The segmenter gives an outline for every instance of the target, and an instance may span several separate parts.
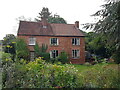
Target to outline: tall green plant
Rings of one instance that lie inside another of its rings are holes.
[[[42,48],[41,46],[40,51],[41,52],[45,53],[47,51],[48,47],[46,44],[42,44]]]
[[[62,51],[59,56],[58,58],[60,61],[60,62],[64,63],[62,64],[68,63],[68,57],[66,52],[64,51]]]
[[[28,59],[29,53],[29,49],[28,51],[27,45],[24,40],[24,39],[17,38],[16,41],[16,48],[15,46],[16,50],[16,57],[20,59],[20,58],[27,59]]]
[[[36,57],[39,57],[40,55],[40,49],[38,43],[36,43],[36,45],[34,47]]]
[[[40,48],[39,46],[36,42],[36,46],[35,44],[34,48],[36,56],[37,57],[43,57],[43,59],[49,61],[50,57],[49,53],[46,52],[48,47],[47,45],[43,44],[42,45]]]

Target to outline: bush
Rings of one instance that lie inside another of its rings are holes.
[[[40,46],[36,43],[35,47],[34,45],[35,54],[37,58],[39,57],[43,57],[43,59],[49,62],[50,60],[50,54],[46,52],[48,47],[47,45],[43,44],[42,43],[42,47],[38,47]]]
[[[115,54],[112,55],[113,58],[117,64],[120,64],[120,51],[116,51]]]
[[[120,78],[118,74],[118,66],[115,64],[107,64],[100,63],[102,64],[97,64],[88,69],[84,69],[84,70],[80,72],[76,68],[72,65],[67,64],[61,65],[47,63],[40,57],[38,58],[36,58],[35,61],[31,61],[28,63],[24,60],[23,59],[18,62],[11,62],[8,67],[6,63],[5,65],[3,68],[3,84],[4,88],[64,88],[62,87],[67,88],[119,88],[120,84],[119,82]],[[7,63],[9,62],[5,62]]]
[[[119,84],[120,85],[118,81],[120,77],[119,78],[118,71],[119,73],[117,66],[112,67],[109,65],[106,64],[102,66],[102,67],[98,65],[95,65],[92,69],[86,70],[83,72],[81,73],[84,75],[83,82],[84,82],[83,85],[84,83],[83,87],[88,88],[119,88]]]
[[[68,58],[67,53],[63,51],[64,52],[61,52],[58,58],[58,62],[59,61],[64,64],[67,63],[68,63]]]

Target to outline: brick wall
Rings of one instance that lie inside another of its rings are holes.
[[[64,50],[69,55],[69,59],[71,63],[76,64],[81,64],[85,63],[85,51],[84,48],[85,50],[84,37],[77,37],[80,38],[80,45],[76,46],[77,45],[72,45],[72,38],[76,38],[74,37],[57,37],[59,41],[59,45],[58,46],[54,46],[50,45],[50,38],[54,38],[55,37],[45,36],[33,36],[35,37],[37,42],[39,46],[43,46],[41,45],[44,44],[48,45],[48,48],[47,52],[49,52],[51,50],[58,50],[58,54],[59,53]],[[79,49],[80,51],[80,58],[78,59],[73,59],[72,56],[72,50],[74,49]],[[21,36],[19,35],[18,37],[25,39],[26,43],[29,44],[29,37],[31,36]],[[29,46],[28,44],[28,47],[30,51],[34,51],[34,50],[33,46]]]

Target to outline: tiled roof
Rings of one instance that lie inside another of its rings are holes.
[[[24,21],[20,21],[18,32],[18,35],[38,35],[53,36],[84,36],[80,30],[75,27],[75,24],[53,24],[47,23],[46,26],[48,27],[44,28],[43,29],[43,25],[42,22],[32,22]]]

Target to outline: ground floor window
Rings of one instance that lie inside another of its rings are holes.
[[[32,62],[33,60],[34,62],[35,54],[34,52],[30,52],[30,59]]]
[[[72,50],[72,58],[80,58],[80,51],[78,50]]]
[[[51,50],[50,53],[50,58],[54,58],[58,57],[58,50]]]

